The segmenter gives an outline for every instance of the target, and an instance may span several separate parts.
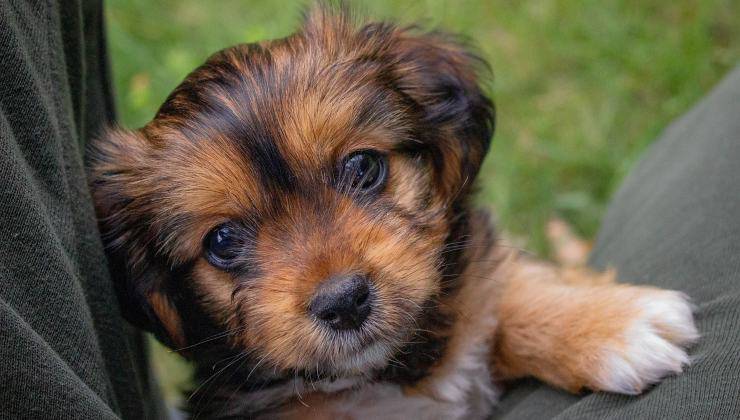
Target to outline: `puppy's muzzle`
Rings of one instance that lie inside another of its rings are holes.
[[[372,303],[372,296],[369,279],[365,275],[353,274],[333,276],[319,285],[309,305],[309,312],[321,323],[335,330],[355,330],[361,326],[371,311]]]

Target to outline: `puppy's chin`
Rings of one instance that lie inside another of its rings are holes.
[[[394,347],[389,343],[377,341],[365,346],[360,350],[349,354],[339,359],[330,367],[332,371],[331,375],[338,377],[344,377],[367,376],[376,370],[384,368],[388,363],[392,356]]]
[[[337,378],[370,376],[373,372],[385,368],[402,342],[401,337],[390,337],[382,335],[375,335],[362,331],[346,331],[338,333],[331,334],[321,352],[326,356],[316,362],[321,371],[319,375]]]
[[[305,356],[311,353],[311,357],[302,358],[297,366],[293,366],[287,370],[302,372],[305,377],[312,380],[335,379],[356,379],[371,378],[374,374],[388,366],[404,343],[408,341],[408,336],[412,330],[412,325],[405,328],[392,328],[375,320],[369,319],[367,324],[357,330],[345,331],[334,331],[324,330],[324,340],[314,349],[303,348]]]

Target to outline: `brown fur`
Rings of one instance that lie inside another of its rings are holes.
[[[179,315],[175,309],[172,306],[167,297],[162,295],[160,292],[154,291],[147,298],[151,306],[153,311],[161,322],[175,346],[181,347],[185,346],[185,338],[182,329],[182,323]]]
[[[612,276],[581,271],[564,271],[542,264],[522,262],[513,265],[510,274],[502,281],[497,309],[499,323],[492,360],[499,379],[511,379],[529,376],[535,376],[561,388],[574,392],[593,384],[588,381],[598,367],[598,362],[583,355],[599,355],[600,348],[606,345],[605,340],[619,339],[621,333],[636,315],[630,302],[642,289],[612,283]],[[624,347],[622,343],[616,342],[617,346]]]
[[[482,349],[500,379],[532,375],[571,391],[595,384],[589,375],[600,363],[583,356],[607,342],[620,347],[620,334],[634,316],[626,302],[647,289],[616,285],[598,275],[523,263],[496,245],[489,221],[469,205],[473,182],[488,147],[493,128],[493,107],[481,89],[481,61],[450,36],[382,23],[356,24],[347,13],[316,7],[298,32],[284,39],[237,46],[218,52],[177,86],[150,123],[136,131],[114,129],[94,143],[90,165],[91,186],[123,309],[127,318],[195,361],[197,387],[191,409],[207,416],[248,416],[279,411],[287,415],[313,402],[313,415],[339,416],[360,383],[388,384],[434,413],[436,403],[471,390],[461,374]],[[317,287],[330,276],[363,273],[371,278],[374,301],[371,316],[356,333],[339,334],[322,327],[307,311]],[[360,150],[372,150],[387,160],[388,178],[381,191],[369,198],[347,188],[336,175],[344,158]],[[203,244],[210,231],[228,222],[241,240],[234,266],[226,270],[211,263]],[[479,404],[489,403],[488,375],[478,382]],[[334,382],[350,381],[343,389]]]

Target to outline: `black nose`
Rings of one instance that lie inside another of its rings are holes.
[[[371,310],[372,299],[368,278],[362,275],[343,275],[333,277],[323,282],[318,288],[309,305],[309,312],[329,326],[337,330],[356,329],[361,326]]]

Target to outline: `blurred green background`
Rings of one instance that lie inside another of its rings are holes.
[[[544,226],[554,216],[564,219],[579,235],[591,240],[610,196],[643,150],[673,118],[684,112],[740,60],[740,3],[735,0],[530,0],[431,0],[409,1],[352,1],[358,10],[373,18],[392,19],[402,23],[421,22],[424,26],[458,32],[470,38],[493,67],[494,79],[489,90],[497,105],[498,123],[492,149],[480,178],[482,203],[494,205],[500,226],[521,245],[544,257],[551,255]],[[284,36],[295,29],[306,1],[186,0],[108,0],[107,7],[109,38],[120,123],[131,128],[141,126],[152,117],[159,105],[184,76],[215,51],[234,44]],[[169,399],[177,398],[177,387],[186,381],[188,369],[158,348],[154,356]]]

